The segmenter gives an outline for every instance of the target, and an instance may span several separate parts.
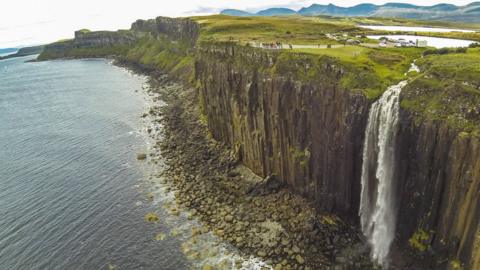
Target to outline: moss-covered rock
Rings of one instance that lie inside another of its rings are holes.
[[[145,214],[145,221],[155,223],[159,221],[159,219],[158,215],[152,212]]]

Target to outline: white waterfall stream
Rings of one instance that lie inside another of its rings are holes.
[[[371,253],[372,259],[384,267],[388,267],[388,256],[395,234],[395,219],[396,215],[395,206],[394,177],[395,169],[395,140],[398,129],[399,109],[399,99],[401,90],[407,83],[407,81],[403,81],[396,85],[392,86],[387,89],[379,100],[374,103],[370,110],[365,135],[361,181],[361,197],[359,213],[361,221],[361,225],[363,233],[367,237],[372,249]]]

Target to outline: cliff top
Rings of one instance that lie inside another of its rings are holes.
[[[98,57],[116,55],[152,68],[170,72],[187,79],[192,79],[196,54],[193,45],[198,48],[208,44],[219,44],[226,42],[234,45],[255,47],[262,43],[284,43],[284,50],[275,50],[251,48],[257,56],[259,52],[276,54],[280,61],[272,71],[281,73],[287,71],[301,79],[315,79],[317,75],[311,67],[330,61],[341,66],[344,71],[341,83],[347,89],[362,93],[370,99],[376,99],[390,86],[408,78],[414,79],[405,92],[402,106],[415,112],[420,118],[442,119],[466,132],[472,132],[480,126],[479,73],[480,50],[470,49],[457,52],[441,50],[418,61],[422,72],[418,74],[406,74],[412,61],[421,57],[428,48],[388,48],[364,46],[370,43],[379,43],[366,38],[366,34],[376,34],[380,32],[357,27],[358,24],[370,24],[447,27],[462,28],[462,26],[451,23],[424,22],[404,19],[309,17],[292,16],[288,17],[238,17],[215,15],[209,16],[176,19],[161,17],[151,20],[139,20],[133,24],[131,30],[121,30],[117,32],[99,32],[77,31],[75,39],[48,45],[39,59],[47,59],[67,57]],[[480,40],[480,32],[466,33],[455,32],[451,33],[427,33],[431,35]],[[349,39],[362,42],[361,46],[353,44],[348,46]],[[299,64],[310,67],[304,70],[297,68]],[[298,45],[288,50],[288,44]]]
[[[391,31],[378,31],[357,27],[360,25],[377,25],[396,26],[450,28],[455,29],[470,29],[478,31],[473,33],[457,32],[435,33],[421,33],[429,36],[448,37],[475,40],[480,41],[480,25],[461,23],[409,20],[410,19],[383,18],[355,18],[329,17],[325,16],[313,17],[295,16],[273,17],[240,17],[220,15],[206,16],[192,17],[192,19],[201,25],[200,31],[201,31],[200,41],[226,41],[233,40],[245,44],[252,41],[265,42],[277,42],[300,44],[334,44],[338,43],[336,39],[331,38],[332,33],[338,36],[346,34],[350,37],[356,38],[356,36],[371,34],[398,34],[407,32]]]
[[[402,107],[414,112],[419,121],[428,120],[438,120],[443,121],[459,130],[465,134],[480,135],[480,48],[471,48],[465,53],[453,53],[441,55],[430,55],[417,61],[421,71],[420,75],[411,82],[403,92],[404,96],[402,102]]]
[[[338,43],[327,37],[326,34],[333,33],[350,33],[361,30],[352,24],[340,22],[338,23],[321,18],[296,16],[294,17],[236,17],[220,15],[213,15],[215,16],[192,17],[201,27],[201,34],[200,41],[226,41],[233,40],[243,44],[254,41],[263,42],[294,42],[298,44],[317,44]]]

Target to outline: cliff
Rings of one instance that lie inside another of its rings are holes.
[[[47,45],[37,60],[47,60],[65,58],[108,57],[115,57],[119,63],[126,63],[136,65],[145,70],[151,70],[167,72],[178,79],[188,81],[193,73],[193,48],[199,36],[199,25],[190,19],[179,19],[162,17],[150,20],[138,20],[133,23],[130,30],[120,30],[115,32],[103,31],[92,32],[86,29],[75,31],[75,39],[62,41]]]
[[[84,57],[114,55],[120,60],[161,72],[167,72],[198,88],[200,106],[212,137],[234,149],[242,163],[261,176],[273,175],[279,181],[288,185],[289,189],[309,199],[319,211],[337,214],[354,225],[358,223],[358,216],[364,135],[370,105],[388,86],[407,78],[411,81],[402,92],[399,131],[397,138],[396,175],[397,236],[395,242],[397,247],[422,258],[423,268],[444,269],[462,266],[466,269],[480,268],[480,208],[479,204],[480,180],[480,108],[478,51],[463,55],[428,56],[418,61],[422,71],[420,75],[405,76],[409,63],[422,53],[417,49],[400,49],[378,50],[363,48],[353,53],[347,50],[323,50],[319,53],[296,53],[286,50],[266,50],[242,46],[237,42],[220,42],[214,39],[228,40],[234,37],[241,41],[252,38],[245,31],[250,30],[258,37],[272,38],[272,33],[277,33],[283,38],[291,38],[290,25],[285,25],[285,18],[262,19],[259,31],[251,19],[242,20],[245,25],[229,24],[227,18],[222,17],[215,23],[202,18],[203,24],[199,24],[190,19],[175,19],[160,17],[153,20],[139,20],[132,24],[131,30],[115,32],[77,32],[74,40],[55,43],[47,46],[39,59],[49,59],[63,57]],[[349,27],[344,25],[338,29],[328,26],[331,31],[343,31]],[[304,41],[311,34],[300,32]],[[277,30],[274,23],[282,22]],[[326,37],[322,31],[318,36]]]
[[[128,31],[120,30],[115,32],[103,31],[90,32],[89,30],[80,30],[75,32],[75,38],[71,40],[65,40],[46,45],[43,51],[38,58],[38,60],[44,60],[64,58],[102,57],[119,55],[124,54],[136,43],[137,39],[135,36]]]
[[[138,20],[131,25],[131,30],[136,33],[147,33],[151,34],[155,36],[161,35],[165,35],[174,40],[182,40],[188,42],[192,46],[195,44],[199,36],[199,25],[191,19],[185,18],[180,19],[165,17],[157,17],[156,19],[148,20]]]
[[[292,190],[314,201],[318,209],[341,214],[345,219],[356,220],[360,190],[359,181],[351,181],[360,177],[363,133],[357,131],[365,128],[369,102],[362,94],[352,92],[342,87],[340,82],[346,70],[332,58],[302,58],[283,60],[281,54],[227,44],[223,46],[213,46],[203,49],[196,64],[196,78],[200,83],[201,100],[208,124],[214,138],[228,143],[231,147],[237,149],[243,163],[261,176],[275,175],[277,179],[288,184]],[[290,65],[297,70],[315,69],[315,74],[311,74],[311,79],[302,79],[295,73],[288,74],[285,69]]]
[[[468,54],[456,54],[425,58],[419,61],[422,73],[405,88],[402,94],[402,106],[398,146],[401,150],[398,154],[398,176],[399,242],[408,243],[416,249],[427,251],[437,257],[455,259],[462,263],[465,269],[480,269],[480,263],[480,98],[480,87],[478,63],[478,56],[475,49],[471,49]],[[430,262],[430,267],[437,268],[445,261]]]
[[[402,111],[401,118],[401,127],[398,144],[401,150],[398,159],[398,182],[399,212],[398,221],[399,243],[410,243],[414,248],[432,253],[438,258],[446,258],[457,259],[465,264],[466,269],[479,269],[480,213],[479,197],[480,191],[480,139],[466,136],[440,122],[429,121],[417,123],[408,111]],[[427,265],[435,269],[439,267],[438,262],[430,261]],[[440,265],[445,262],[440,261]]]
[[[319,210],[338,214],[347,220],[357,223],[364,133],[370,103],[367,92],[355,91],[342,82],[351,81],[352,71],[349,66],[331,58],[280,53],[219,43],[199,49],[195,68],[203,110],[213,137],[235,149],[244,164],[261,176],[274,175],[280,181],[287,183],[291,190],[309,198]],[[422,73],[413,79],[403,92],[397,148],[396,182],[397,228],[396,247],[400,250],[409,250],[407,256],[421,257],[420,263],[424,269],[459,269],[475,269],[479,268],[480,222],[480,142],[478,130],[480,115],[479,85],[474,54],[441,56],[455,68],[461,67],[465,70],[448,70],[442,61],[435,69],[428,60],[437,61],[440,56],[427,57],[421,61]],[[355,80],[361,80],[364,76],[357,74]],[[468,61],[458,65],[459,58]],[[462,78],[451,78],[453,73]]]

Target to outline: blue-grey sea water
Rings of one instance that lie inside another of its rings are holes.
[[[144,221],[144,215],[151,210],[146,202],[146,191],[142,190],[144,173],[141,162],[136,160],[136,153],[146,148],[145,137],[138,132],[142,127],[140,115],[147,109],[141,87],[146,78],[133,75],[121,68],[113,66],[108,60],[77,60],[24,63],[33,56],[0,61],[0,269],[106,269],[115,267],[119,269],[186,269],[188,265],[175,238],[169,238],[160,243],[154,239],[156,234],[164,228]]]

